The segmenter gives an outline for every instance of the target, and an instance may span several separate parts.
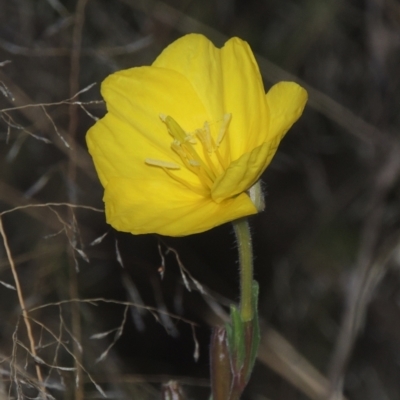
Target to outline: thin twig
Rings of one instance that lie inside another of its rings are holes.
[[[79,362],[79,361],[76,357],[74,352],[70,352],[72,351],[63,343],[53,331],[39,321],[35,319],[32,318],[33,323],[34,322],[53,337],[53,339],[57,341],[64,350],[74,358],[75,362],[80,369],[87,374],[87,376],[102,396],[106,398],[107,397],[105,393],[92,377],[90,373],[84,368],[83,364]]]
[[[104,210],[100,209],[90,206],[74,204],[66,202],[54,203],[56,202],[50,202],[48,203],[32,204],[28,204],[14,207],[14,208],[6,210],[2,212],[0,212],[0,216],[17,211],[18,210],[30,208],[41,208],[45,207],[66,206],[72,208],[78,208],[87,209],[92,211],[104,213]]]
[[[15,283],[16,288],[20,306],[21,308],[24,321],[26,328],[30,346],[30,352],[34,358],[37,358],[36,348],[31,326],[27,311],[25,305],[25,301],[23,296],[21,287],[19,279],[14,262],[8,242],[6,234],[4,230],[3,223],[0,215],[0,233],[2,237],[8,260],[10,264],[11,269]],[[36,363],[35,367],[39,385],[39,388],[42,395],[44,398],[46,393],[44,384],[43,383],[43,378],[40,366]]]
[[[82,36],[85,14],[85,8],[88,0],[79,0],[76,7],[75,18],[75,24],[73,30],[71,54],[70,75],[69,83],[70,97],[75,96],[75,100],[79,100],[79,86],[80,64]],[[77,151],[70,151],[69,157],[67,177],[69,185],[68,192],[70,201],[76,202],[76,193],[75,186],[77,167]],[[75,358],[76,371],[75,400],[83,400],[84,396],[84,391],[82,383],[82,369],[80,366],[82,363],[82,355],[75,341],[74,340],[73,346]],[[72,248],[69,255],[69,294],[72,299],[78,297],[77,263],[72,261],[76,259]],[[74,105],[69,105],[69,126],[68,128],[69,140],[75,141],[78,124],[78,108]],[[72,325],[73,336],[80,342],[81,334],[81,323],[78,303],[71,303]],[[70,208],[71,221],[75,217]],[[75,236],[75,232],[71,233]]]
[[[113,299],[109,299],[101,297],[97,297],[93,298],[83,299],[75,298],[67,300],[62,300],[57,302],[47,303],[43,305],[37,306],[28,310],[30,312],[46,308],[52,306],[59,306],[64,304],[77,303],[83,303],[92,305],[97,306],[96,302],[97,303],[105,303],[116,304],[124,306],[131,306],[145,310],[151,313],[155,313],[164,314],[168,315],[169,317],[188,324],[189,325],[198,326],[198,324],[188,319],[173,313],[161,310],[159,308],[137,304],[129,301],[122,301]]]

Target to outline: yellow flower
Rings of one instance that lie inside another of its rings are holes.
[[[258,212],[247,192],[258,180],[270,162],[283,136],[301,114],[307,100],[307,92],[296,83],[284,82],[275,84],[266,95],[257,64],[247,43],[237,38],[232,38],[219,50],[203,35],[191,34],[179,39],[166,48],[151,66],[134,68],[117,72],[106,78],[101,87],[102,94],[106,102],[108,113],[91,128],[87,135],[87,143],[101,182],[105,189],[104,199],[107,220],[115,229],[135,234],[156,233],[172,236],[180,236],[201,232],[235,219]]]

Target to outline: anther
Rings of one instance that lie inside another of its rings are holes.
[[[145,161],[146,164],[160,167],[168,169],[179,169],[181,168],[180,165],[176,164],[172,162],[165,161],[148,158],[146,158]]]

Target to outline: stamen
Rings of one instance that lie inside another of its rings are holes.
[[[219,173],[215,165],[212,161],[210,155],[207,151],[204,151],[204,157],[206,161],[207,164],[213,172],[213,173],[215,177],[219,175]]]
[[[213,151],[212,141],[209,123],[206,121],[202,129],[197,129],[196,133],[200,140],[203,145],[207,151],[208,153],[212,153]]]
[[[197,186],[193,186],[184,179],[175,174],[170,170],[178,170],[182,166],[172,162],[147,158],[144,163],[162,168],[169,176],[187,187],[191,190],[203,196],[209,195],[209,190],[213,187],[215,179],[228,167],[229,160],[224,160],[218,149],[228,129],[233,114],[225,114],[221,123],[218,136],[215,142],[212,135],[210,125],[208,121],[204,123],[203,127],[192,132],[186,132],[171,116],[163,114],[159,114],[160,119],[164,122],[167,127],[169,133],[173,138],[171,149],[179,156],[182,161],[182,165],[197,176],[204,190]],[[202,144],[197,148],[198,141]]]
[[[204,187],[209,188],[213,187],[213,180],[209,178],[207,174],[204,172],[204,168],[202,168],[202,163],[192,159],[189,159],[187,154],[178,141],[174,141],[171,145],[171,147],[181,158],[184,164],[188,170],[197,175]]]
[[[202,166],[209,177],[212,181],[215,180],[215,176],[211,170],[204,164],[192,144],[185,139],[189,136],[185,132],[175,120],[172,117],[168,116],[165,119],[165,123],[167,126],[169,133],[173,136],[174,140],[171,147],[178,153],[185,163],[185,160],[193,160],[197,162]]]
[[[228,168],[226,167],[228,167],[220,154],[218,147],[215,151],[215,154],[218,160],[224,171]]]
[[[197,144],[197,141],[195,137],[194,138],[194,134],[188,133],[187,132],[187,136],[185,138],[185,142],[189,142],[191,144]]]
[[[196,151],[190,143],[183,143],[182,142],[181,147],[185,153],[191,156],[186,158],[189,160],[192,159],[200,164],[202,168],[207,174],[212,181],[215,180],[216,176],[215,175],[212,171],[202,160]]]
[[[165,161],[161,160],[152,159],[150,158],[146,158],[145,161],[146,164],[160,167],[168,169],[180,169],[181,167],[181,166],[172,162]]]
[[[209,191],[205,190],[202,190],[201,188],[193,186],[194,185],[189,184],[186,180],[182,179],[174,174],[172,172],[165,168],[162,169],[171,177],[171,178],[184,185],[190,190],[202,196],[206,196],[209,195]]]
[[[216,142],[216,145],[218,148],[223,139],[226,133],[230,122],[232,118],[232,114],[230,113],[226,113],[228,114],[224,114],[223,119]]]
[[[203,129],[198,129],[197,133],[203,145],[207,150],[203,152],[205,158],[208,165],[212,170],[217,177],[222,171],[212,162],[209,154],[215,154],[219,163],[223,170],[225,170],[226,166],[218,150],[218,146],[215,143],[213,138],[211,134],[210,127],[209,123],[206,121]]]
[[[201,166],[197,168],[197,175],[199,178],[204,187],[211,189],[213,186],[214,181],[211,179],[209,177],[205,172],[204,168],[201,168]]]
[[[192,165],[189,160],[188,155],[183,149],[179,141],[176,140],[175,139],[171,145],[172,150],[173,150],[179,155],[186,167],[190,170],[195,173],[198,173],[192,168]]]
[[[182,143],[185,142],[186,136],[187,136],[185,132],[181,127],[172,117],[168,116],[167,115],[163,121],[167,126],[169,132],[174,139],[177,140]]]

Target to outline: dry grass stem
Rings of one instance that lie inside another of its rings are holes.
[[[10,266],[14,280],[15,285],[22,314],[24,322],[27,332],[29,343],[29,350],[27,349],[36,362],[39,358],[36,352],[35,342],[29,317],[26,308],[21,286],[10,248],[8,244],[8,240],[4,229],[2,217],[0,215],[0,233],[2,237],[4,247],[6,251],[7,256]],[[46,394],[45,388],[43,384],[43,378],[40,366],[37,362],[35,368],[37,376],[38,382],[38,388],[44,398]],[[21,342],[17,342],[21,345]]]

